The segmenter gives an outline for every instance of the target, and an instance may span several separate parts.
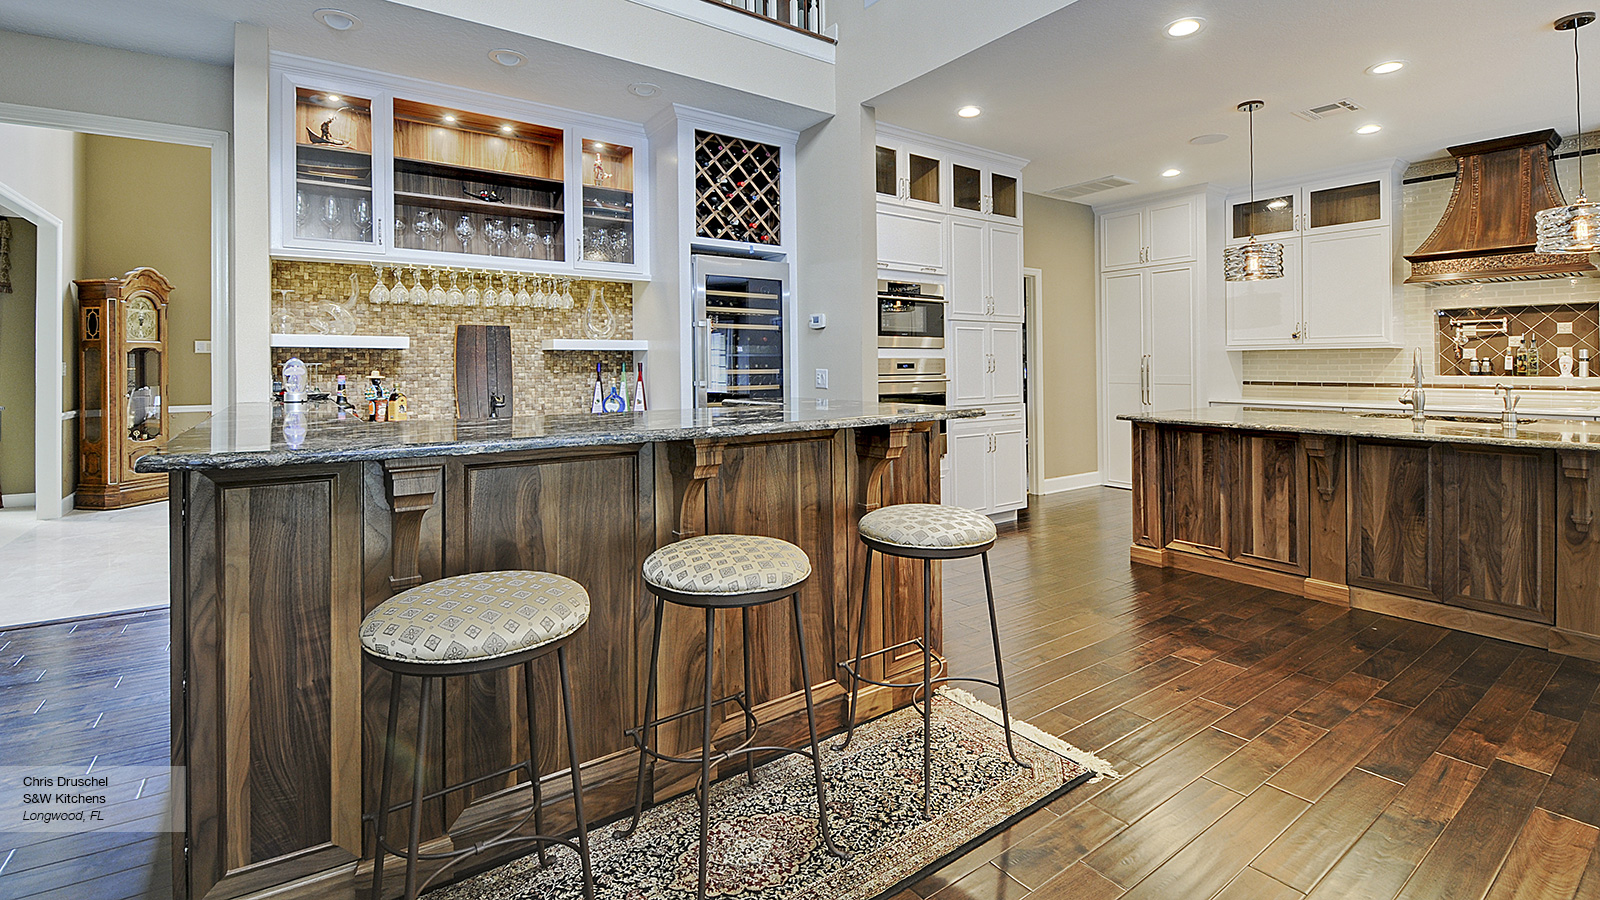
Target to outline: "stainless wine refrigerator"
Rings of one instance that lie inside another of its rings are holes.
[[[792,354],[790,350],[793,306],[789,266],[786,262],[702,255],[692,257],[693,296],[695,313],[695,406],[781,405],[787,397],[792,379]]]

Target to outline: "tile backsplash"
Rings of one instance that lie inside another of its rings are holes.
[[[337,374],[345,374],[357,399],[369,372],[376,370],[408,396],[411,416],[419,418],[452,418],[455,414],[454,369],[456,325],[463,324],[503,324],[511,327],[514,372],[513,413],[517,415],[589,412],[596,364],[602,364],[608,382],[633,365],[631,352],[541,351],[543,339],[590,339],[585,316],[593,290],[597,301],[603,298],[614,319],[610,337],[624,339],[632,337],[633,287],[626,283],[574,280],[569,287],[576,306],[568,310],[371,304],[369,294],[377,279],[371,266],[282,260],[272,261],[272,288],[296,291],[285,305],[291,333],[313,333],[325,300],[343,303],[354,313],[357,334],[410,336],[409,350],[345,350],[274,348],[271,355],[275,374],[292,355],[309,364],[322,364],[315,380],[331,387]],[[394,285],[393,267],[387,267],[385,285]],[[425,288],[433,285],[426,267],[421,269]],[[441,270],[443,288],[450,289],[449,276]],[[354,302],[350,302],[352,274],[356,277]],[[481,290],[485,280],[480,271],[475,282]],[[404,283],[413,283],[409,269]]]
[[[1593,304],[1558,304],[1547,306],[1501,307],[1480,307],[1439,311],[1436,317],[1438,325],[1438,375],[1471,375],[1469,359],[1493,360],[1495,374],[1504,375],[1504,359],[1514,338],[1520,338],[1525,346],[1533,338],[1540,350],[1539,370],[1526,372],[1528,376],[1560,376],[1559,358],[1564,352],[1576,361],[1580,350],[1587,350],[1594,359],[1600,327],[1600,306]]]

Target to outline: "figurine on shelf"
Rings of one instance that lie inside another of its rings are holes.
[[[603,158],[597,154],[594,165],[594,181],[596,186],[604,186],[605,181],[613,177],[612,173],[606,172],[603,165]]]
[[[307,128],[308,137],[311,144],[342,147],[349,146],[348,142],[334,138],[331,134],[331,126],[338,113],[321,122],[319,134]]]
[[[492,203],[503,203],[506,201],[502,197],[492,190],[486,189],[475,191],[463,187],[463,192],[468,196],[472,197],[481,201]]]

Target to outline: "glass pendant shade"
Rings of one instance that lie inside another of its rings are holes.
[[[1226,248],[1224,255],[1224,275],[1227,282],[1257,281],[1284,277],[1284,245],[1276,242],[1257,242],[1252,238],[1247,244]]]
[[[1537,237],[1536,253],[1586,253],[1600,252],[1600,204],[1593,203],[1580,195],[1575,203],[1565,206],[1550,208],[1536,213]]]

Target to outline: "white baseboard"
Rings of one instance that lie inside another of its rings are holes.
[[[62,498],[60,509],[60,515],[64,516],[69,513],[75,510],[75,499],[76,495],[74,491]]]
[[[1103,485],[1099,472],[1089,472],[1074,475],[1053,477],[1044,479],[1042,485],[1042,494],[1052,494],[1084,488]]]
[[[36,504],[36,493],[16,493],[0,495],[0,504],[5,508],[32,507]]]

